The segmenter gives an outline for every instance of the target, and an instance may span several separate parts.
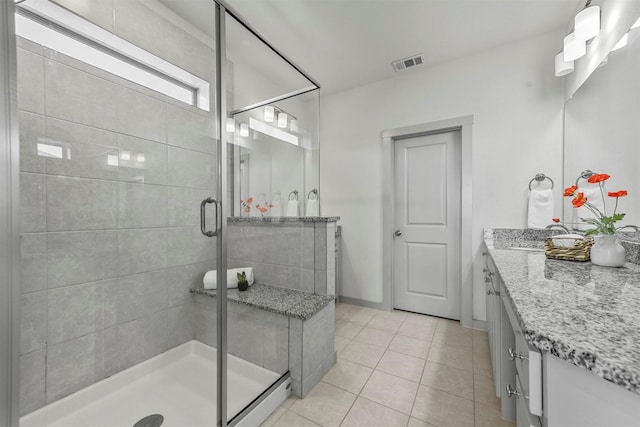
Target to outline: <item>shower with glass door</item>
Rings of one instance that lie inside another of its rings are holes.
[[[295,186],[302,192],[318,185],[317,127],[319,85],[268,43],[224,2],[211,0],[23,0],[0,5],[0,60],[4,106],[0,111],[1,146],[0,233],[3,237],[0,294],[0,383],[0,424],[14,426],[179,426],[256,425],[290,394],[288,326],[282,320],[228,301],[227,286],[218,286],[215,295],[199,295],[205,273],[213,271],[217,283],[228,283],[227,271],[236,261],[228,255],[229,236],[228,217],[240,216],[242,187],[241,168],[253,177],[253,190],[273,196]],[[273,151],[266,162],[259,161],[268,135],[265,125],[300,139],[308,147]],[[272,106],[296,118],[296,128],[264,124],[263,107]],[[307,166],[294,174],[281,173],[297,161]],[[247,333],[254,329],[270,340]],[[271,183],[259,189],[258,182]]]

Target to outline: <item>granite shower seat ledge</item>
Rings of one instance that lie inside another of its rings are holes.
[[[313,294],[305,292],[256,283],[249,287],[247,291],[241,292],[236,289],[228,289],[227,298],[231,301],[242,304],[261,309],[274,313],[303,320],[307,320],[317,313],[334,300],[334,296]],[[209,290],[202,288],[195,288],[190,291],[192,293],[216,298],[217,290]]]
[[[594,266],[589,261],[584,263],[546,259],[544,253],[509,249],[513,247],[542,247],[542,241],[533,236],[511,235],[503,230],[485,229],[484,240],[504,285],[505,293],[529,344],[537,348],[544,353],[549,353],[593,373],[634,393],[640,394],[640,319],[637,315],[640,310],[640,265],[627,262],[623,268],[614,268]]]
[[[227,217],[227,223],[331,223],[339,221],[341,217],[335,216],[333,217]]]

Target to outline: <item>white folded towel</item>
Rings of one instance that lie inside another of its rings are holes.
[[[245,272],[249,285],[253,285],[254,281],[253,267],[247,267],[243,268],[227,269],[227,288],[237,288],[237,273]],[[217,270],[209,270],[204,276],[203,280],[203,284],[205,289],[217,289]]]
[[[554,246],[559,247],[565,247],[570,248],[575,245],[576,240],[582,240],[584,236],[577,234],[564,234],[562,235],[557,235],[552,237],[552,241]]]
[[[316,199],[309,199],[308,198],[306,207],[305,216],[310,217],[319,217],[318,200]]]
[[[554,207],[553,194],[551,189],[537,190],[539,189],[532,189],[529,194],[528,213],[527,227],[532,228],[543,229],[550,224],[554,214]]]
[[[580,218],[597,218],[587,207],[583,206],[578,208],[574,208],[572,217],[573,229],[583,231],[594,228],[594,226],[584,222],[580,221]],[[588,202],[593,205],[602,212],[604,211],[603,199],[601,191],[598,185],[587,187],[577,189],[577,193],[582,192],[587,199]]]
[[[299,213],[299,201],[297,200],[289,200],[287,205],[287,209],[286,216],[289,217],[296,217],[300,216]]]

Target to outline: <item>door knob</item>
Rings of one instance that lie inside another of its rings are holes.
[[[396,230],[394,233],[394,235],[398,237],[402,235],[402,234],[401,230]]]

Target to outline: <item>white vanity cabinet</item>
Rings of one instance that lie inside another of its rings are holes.
[[[500,359],[500,353],[501,313],[502,315],[500,296],[500,279],[495,266],[490,256],[485,251],[484,255],[485,259],[485,264],[483,269],[486,294],[486,310],[488,333],[489,346],[495,385],[496,396],[501,397],[501,385],[500,378],[501,374]]]

